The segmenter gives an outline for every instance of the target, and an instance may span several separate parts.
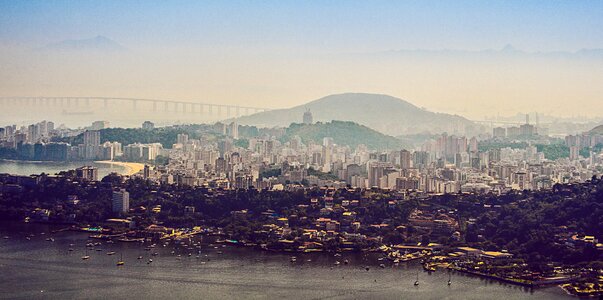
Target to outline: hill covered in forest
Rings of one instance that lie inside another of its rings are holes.
[[[333,138],[335,144],[340,145],[347,145],[353,149],[359,145],[364,144],[370,149],[380,150],[389,149],[400,149],[405,146],[402,141],[394,137],[383,134],[365,126],[353,122],[345,121],[333,121],[324,123],[320,122],[312,124],[301,124],[295,123],[290,125],[286,130],[283,140],[288,140],[298,135],[304,143],[311,141],[318,144],[322,144],[323,138],[328,137]]]

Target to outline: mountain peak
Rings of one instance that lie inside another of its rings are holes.
[[[433,133],[452,132],[456,129],[462,128],[473,123],[468,120],[458,116],[431,112],[420,108],[404,100],[389,95],[362,93],[345,93],[326,96],[308,103],[287,109],[273,110],[239,118],[238,123],[244,125],[253,125],[261,127],[286,127],[293,123],[301,123],[304,112],[310,109],[316,122],[329,122],[334,120],[343,121],[352,121],[383,133],[394,136],[405,134],[409,134],[429,132]]]
[[[518,52],[519,50],[514,47],[510,44],[508,44],[504,46],[501,50],[503,52]]]

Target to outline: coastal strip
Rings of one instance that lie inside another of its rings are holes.
[[[123,171],[123,175],[127,175],[129,176],[137,173],[144,169],[144,164],[140,163],[126,162],[113,161],[107,160],[103,160],[105,161],[94,161],[95,163],[102,164],[109,164],[118,166],[126,168],[124,173]]]

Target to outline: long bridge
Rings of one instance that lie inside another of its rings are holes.
[[[17,106],[44,107],[57,107],[67,109],[90,109],[94,108],[128,110],[133,112],[140,111],[151,111],[161,113],[165,112],[187,114],[193,114],[223,116],[227,118],[242,116],[270,110],[266,108],[247,106],[182,101],[176,100],[149,99],[137,98],[104,97],[0,97],[0,107],[4,107],[13,105]]]

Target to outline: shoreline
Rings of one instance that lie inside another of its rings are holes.
[[[106,164],[119,166],[124,168],[125,170],[126,171],[121,174],[130,176],[135,174],[143,170],[145,165],[141,163],[128,162],[112,161],[108,160],[104,160],[102,161],[94,161],[94,163],[102,164]]]
[[[120,166],[125,170],[117,172],[118,174],[130,176],[139,172],[144,169],[144,164],[140,163],[128,162],[112,161],[108,160],[96,161],[43,161],[23,160],[7,159],[1,158],[0,162],[4,162],[11,163],[29,165],[27,164],[38,165],[45,164],[54,165],[73,164],[77,165],[80,164],[83,166],[91,163]],[[67,172],[67,169],[63,170]]]

